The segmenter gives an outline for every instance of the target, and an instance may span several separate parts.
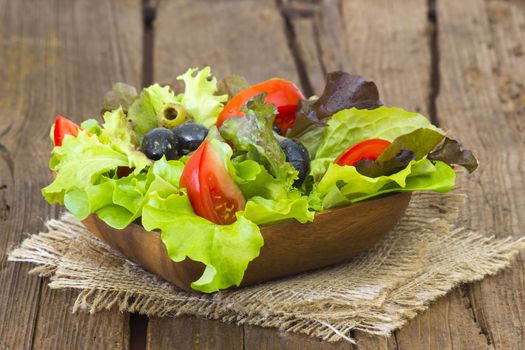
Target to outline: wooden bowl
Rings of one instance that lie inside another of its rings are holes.
[[[411,197],[411,193],[398,193],[361,202],[351,206],[319,212],[312,223],[301,224],[294,220],[289,220],[261,227],[264,243],[259,256],[249,264],[241,285],[245,286],[343,262],[370,248],[394,227],[406,210]],[[201,276],[205,265],[188,259],[177,263],[170,259],[158,232],[148,232],[140,225],[132,224],[122,230],[114,229],[103,222],[94,214],[83,220],[84,225],[96,236],[118,250],[133,261],[159,276],[185,290],[192,291],[190,284]]]

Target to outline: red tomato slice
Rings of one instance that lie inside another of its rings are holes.
[[[206,139],[191,156],[188,161],[185,165],[181,177],[180,184],[181,188],[186,188],[191,203],[194,210],[199,216],[205,216],[202,214],[206,211],[200,199],[200,192],[199,171],[202,155],[208,142]]]
[[[391,143],[388,141],[380,139],[371,139],[359,143],[350,147],[342,153],[336,161],[336,164],[343,166],[345,165],[354,166],[358,162],[363,159],[374,160],[378,158],[379,156]]]
[[[235,213],[240,210],[244,209],[245,201],[242,193],[228,173],[223,161],[206,139],[190,158],[184,169],[181,179],[181,187],[186,188],[193,208],[197,214],[217,224],[225,225],[233,223],[236,220]]]
[[[65,135],[71,135],[75,137],[78,135],[78,130],[81,129],[78,125],[66,118],[60,115],[57,115],[54,128],[54,140],[55,146],[61,146]]]
[[[284,134],[294,124],[296,117],[295,112],[299,103],[304,97],[298,88],[291,81],[275,78],[252,86],[242,91],[236,95],[226,104],[217,121],[217,127],[220,127],[224,121],[234,116],[245,116],[241,109],[248,100],[263,92],[267,93],[265,102],[274,104],[279,110],[274,122],[281,130]]]

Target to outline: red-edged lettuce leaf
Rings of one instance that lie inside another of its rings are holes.
[[[457,141],[449,138],[445,138],[443,142],[432,152],[428,155],[428,159],[436,161],[442,161],[450,165],[455,164],[459,165],[465,168],[471,174],[478,166],[478,161],[470,150],[462,148],[461,144]]]
[[[412,161],[416,159],[414,152],[407,150],[402,150],[397,154],[389,159],[382,161],[366,159],[363,159],[357,162],[355,166],[358,172],[363,175],[373,178],[384,176],[388,176],[396,173],[403,169]]]
[[[373,109],[383,105],[379,98],[379,93],[375,83],[365,80],[362,76],[354,75],[340,71],[332,72],[327,74],[325,88],[321,96],[315,100],[305,100],[301,101],[297,111],[297,118],[291,130],[289,131],[288,136],[292,137],[302,134],[309,127],[313,125],[324,126],[324,120],[330,117],[335,113],[342,110],[354,107],[360,109]]]
[[[247,159],[253,160],[264,166],[274,177],[281,180],[296,176],[296,172],[290,164],[286,162],[286,158],[276,137],[272,130],[272,126],[274,118],[277,113],[276,107],[272,104],[265,103],[266,94],[262,93],[249,100],[246,105],[242,110],[246,115],[243,117],[232,117],[226,120],[220,128],[219,131],[222,137],[233,144],[236,152],[244,152]]]
[[[420,128],[398,137],[382,153],[376,160],[370,160],[366,159],[359,161],[356,165],[357,171],[363,175],[371,177],[377,177],[385,175],[390,175],[404,168],[411,160],[419,160],[428,155],[428,160],[441,161],[449,165],[457,164],[463,166],[470,172],[474,171],[477,166],[477,161],[470,150],[462,150],[458,142],[447,137],[444,134],[440,129]]]

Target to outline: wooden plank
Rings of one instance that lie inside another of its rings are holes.
[[[160,83],[175,84],[177,76],[191,67],[202,67],[209,65],[216,76],[221,77],[231,74],[244,75],[250,82],[255,83],[277,76],[299,82],[295,65],[287,44],[284,29],[284,24],[274,2],[270,0],[215,1],[211,0],[199,1],[179,0],[167,2],[161,2],[157,11],[158,17],[155,22],[155,33],[154,74],[155,80]]]
[[[353,344],[346,342],[342,342],[330,343],[301,334],[292,334],[273,329],[249,326],[245,328],[245,349],[249,350],[262,349],[282,350],[289,349],[314,350],[320,349],[333,350],[340,350],[353,349]]]
[[[401,106],[407,110],[420,111],[425,114],[429,111],[427,105],[430,92],[430,57],[427,14],[427,2],[423,0],[410,0],[399,2],[394,2],[386,0],[376,0],[372,1],[342,1],[342,11],[344,30],[342,37],[346,58],[343,68],[350,72],[361,75],[377,84],[384,103],[391,106]]]
[[[525,18],[525,6],[524,2],[470,0],[459,3],[452,1],[438,1],[439,41],[439,51],[441,62],[441,87],[437,102],[438,116],[443,125],[470,147],[475,150],[480,160],[480,168],[473,176],[460,178],[460,185],[469,195],[469,200],[461,215],[462,223],[478,229],[488,235],[522,237],[525,229],[525,208],[524,143],[525,93],[522,85],[525,80],[525,63],[523,57]],[[521,254],[517,262],[509,269],[468,288],[473,314],[486,338],[486,342],[499,349],[525,349],[525,340],[523,314],[525,307],[525,297],[523,293],[524,259],[525,255]]]
[[[78,292],[74,290],[58,290],[47,293],[42,293],[33,347],[37,349],[128,349],[129,345],[128,320],[128,315],[120,313],[116,310],[106,311],[91,315],[83,312],[72,315],[71,310],[72,301],[76,298]]]
[[[440,299],[433,304],[430,309],[411,321],[396,334],[397,348],[411,350],[430,349],[470,349],[475,350],[490,349],[491,347],[486,343],[485,338],[481,333],[479,327],[469,313],[469,301],[467,295],[462,295],[461,291],[456,290],[447,297]]]
[[[395,335],[393,335],[387,338],[383,337],[374,336],[361,332],[356,333],[357,343],[355,348],[359,350],[391,350],[398,349],[397,342]]]
[[[141,53],[141,21],[139,0],[123,0],[118,2],[49,0],[36,5],[31,1],[14,1],[2,0],[0,4],[0,75],[2,79],[0,86],[0,154],[0,203],[4,203],[1,210],[0,223],[2,230],[0,237],[0,348],[27,349],[32,347],[58,349],[96,345],[100,348],[127,348],[128,330],[127,316],[115,311],[91,316],[70,314],[75,294],[49,290],[37,277],[26,275],[31,265],[9,263],[5,262],[7,250],[25,238],[23,232],[35,232],[43,228],[43,219],[58,216],[58,208],[47,205],[38,191],[52,180],[47,166],[51,147],[48,136],[49,127],[55,115],[61,113],[77,121],[98,114],[103,93],[117,80],[123,80],[136,85],[140,84]]]
[[[340,10],[341,6],[341,0],[327,0],[312,3],[298,0],[284,2],[283,11],[290,22],[293,29],[293,38],[299,63],[303,64],[306,77],[312,93],[318,95],[322,93],[325,83],[325,77],[328,72],[344,69],[346,64],[345,41],[343,36],[344,25]]]
[[[147,342],[149,349],[179,349],[183,350],[190,349],[224,349],[239,350],[243,349],[243,328],[235,325],[221,323],[216,321],[208,320],[187,316],[183,316],[176,318],[150,318]]]

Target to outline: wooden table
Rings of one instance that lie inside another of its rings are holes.
[[[27,274],[31,265],[7,263],[6,252],[24,238],[26,233],[43,229],[43,219],[57,216],[60,209],[46,204],[38,191],[51,180],[47,168],[50,146],[47,130],[58,112],[78,121],[98,114],[102,95],[117,80],[140,86],[154,81],[171,84],[187,67],[210,65],[218,76],[240,73],[254,83],[276,75],[298,82],[306,94],[321,93],[325,72],[340,69],[361,74],[377,82],[385,103],[423,112],[477,152],[482,166],[471,178],[461,177],[460,187],[470,194],[460,221],[490,235],[520,237],[525,228],[525,2],[496,0],[363,0],[289,1],[259,0],[179,0],[154,2],[137,0],[0,0],[0,349],[172,349],[353,349],[525,349],[524,254],[508,269],[479,283],[459,286],[387,340],[356,333],[357,347],[347,343],[327,344],[301,336],[255,327],[239,327],[195,318],[153,319],[111,311],[93,315],[70,313],[76,293],[47,289],[47,281]]]

